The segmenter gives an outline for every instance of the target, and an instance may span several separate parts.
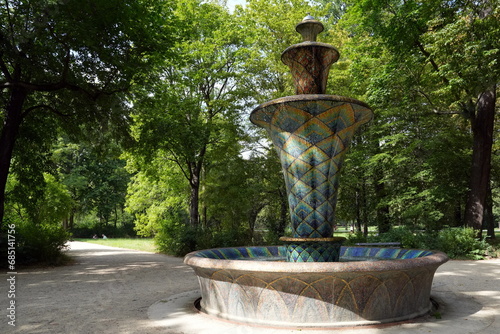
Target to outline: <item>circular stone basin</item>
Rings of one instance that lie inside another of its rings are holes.
[[[341,247],[340,262],[305,262],[301,263],[285,262],[286,248],[282,246],[269,247],[245,247],[212,249],[194,252],[186,255],[184,262],[193,268],[199,280],[202,298],[199,307],[202,312],[224,319],[252,324],[291,327],[330,327],[366,325],[402,321],[412,319],[428,313],[431,308],[430,295],[433,277],[437,268],[449,259],[443,252],[412,249],[365,247]]]

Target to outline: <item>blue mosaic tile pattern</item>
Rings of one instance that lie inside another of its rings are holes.
[[[279,246],[257,247],[242,247],[228,248],[210,249],[197,252],[195,256],[215,259],[236,260],[262,260],[266,258],[277,259],[285,259],[288,253],[286,246]],[[378,259],[380,260],[389,259],[393,260],[398,259],[406,259],[417,258],[432,255],[433,251],[415,249],[393,248],[367,247],[351,247],[341,246],[339,252],[340,258],[359,259]]]
[[[253,123],[266,129],[272,140],[279,155],[286,183],[290,212],[293,238],[324,238],[333,236],[334,212],[336,204],[339,172],[346,152],[356,129],[363,124],[371,120],[373,114],[369,108],[360,103],[337,100],[327,95],[303,95],[288,99],[279,99],[259,107],[253,111],[250,118]]]
[[[328,242],[305,242],[295,243],[291,242],[286,246],[287,250],[287,262],[339,262],[340,250],[341,244],[339,243],[336,244]]]
[[[285,247],[275,247],[243,247],[225,248],[209,249],[200,251],[196,253],[196,256],[201,257],[216,259],[235,260],[258,259],[273,258],[284,258],[286,253]]]

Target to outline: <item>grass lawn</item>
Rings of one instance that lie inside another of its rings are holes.
[[[158,252],[155,245],[153,239],[147,238],[139,238],[135,239],[127,238],[119,238],[97,239],[90,239],[76,238],[73,240],[78,241],[86,242],[114,247],[123,248],[143,251],[152,252]]]

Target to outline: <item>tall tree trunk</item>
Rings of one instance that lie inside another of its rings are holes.
[[[483,219],[483,226],[487,231],[487,237],[491,239],[495,239],[496,238],[495,233],[495,225],[493,213],[493,200],[492,195],[491,184],[488,188],[487,195],[485,203],[485,209]]]
[[[73,208],[70,213],[69,220],[69,228],[72,229],[73,229],[74,225],[75,209]]]
[[[496,96],[496,87],[492,87],[481,94],[478,100],[476,113],[471,122],[473,135],[473,144],[472,163],[469,194],[466,206],[465,219],[467,225],[477,230],[479,238],[482,236],[482,225],[487,193],[490,181],[491,159],[491,155],[493,139],[493,130]]]
[[[206,204],[204,204],[203,207],[202,211],[203,213],[203,217],[201,221],[202,225],[203,228],[207,228],[208,224],[208,209]]]
[[[387,192],[385,188],[385,183],[379,180],[380,179],[375,179],[375,185],[374,185],[376,196],[378,202],[376,210],[376,217],[378,232],[383,233],[389,232],[391,228],[391,223],[389,219],[389,206],[386,204],[384,204],[387,196]],[[377,178],[383,174],[381,173],[377,173]]]
[[[363,194],[363,198],[362,202],[363,204],[363,208],[362,215],[364,224],[363,225],[363,234],[366,238],[368,235],[368,219],[369,221],[368,214],[367,194],[367,187],[366,180],[363,180],[363,186],[362,184]]]
[[[199,196],[200,182],[199,173],[195,170],[191,178],[190,183],[190,202],[189,206],[190,220],[190,225],[194,227],[198,226],[200,217],[199,212]]]
[[[462,201],[457,200],[454,211],[454,225],[452,226],[463,226],[462,211]]]
[[[355,218],[356,226],[356,230],[357,232],[361,232],[362,230],[361,226],[362,222],[361,213],[361,201],[360,197],[362,196],[359,190],[360,189],[356,190],[355,202],[356,210],[356,220]]]
[[[26,89],[19,87],[13,87],[11,93],[9,101],[6,108],[6,115],[0,137],[0,228],[2,228],[5,209],[5,197],[6,185],[11,164],[11,161],[15,144],[23,118],[23,105],[26,99],[28,92]]]

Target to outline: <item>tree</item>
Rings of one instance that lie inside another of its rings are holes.
[[[134,134],[137,144],[134,154],[144,158],[143,168],[147,169],[149,162],[155,159],[174,162],[189,183],[189,199],[190,225],[197,226],[200,221],[199,202],[204,168],[210,163],[207,157],[239,140],[237,124],[239,113],[245,105],[248,93],[241,84],[245,79],[243,65],[247,59],[244,35],[238,22],[221,6],[211,3],[204,3],[197,0],[182,0],[178,2],[175,14],[182,23],[184,40],[175,44],[175,52],[181,56],[181,60],[176,62],[167,62],[157,69],[157,78],[150,86],[146,86],[136,92],[136,99],[134,109]]]
[[[121,149],[113,139],[109,138],[106,146],[95,146],[83,143],[77,144],[69,142],[67,138],[60,138],[57,145],[53,150],[51,160],[52,172],[68,191],[73,201],[69,215],[65,217],[68,222],[67,227],[73,228],[76,213],[83,214],[95,211],[101,225],[107,225],[113,216],[115,229],[117,225],[118,216],[117,212],[123,210],[125,203],[125,198],[130,176],[125,169],[126,160],[120,159]]]
[[[140,81],[142,73],[155,64],[155,55],[166,49],[171,42],[173,20],[169,12],[169,2],[161,1],[123,0],[53,0],[27,1],[7,0],[0,3],[0,101],[5,106],[0,115],[3,121],[0,137],[0,221],[3,221],[5,187],[13,158],[16,154],[15,144],[23,127],[37,117],[50,118],[49,114],[56,115],[57,123],[41,130],[50,134],[60,126],[74,133],[98,133],[103,131],[99,124],[114,124],[116,130],[125,128],[126,118],[123,113],[127,106],[120,95],[127,91],[132,81]]]
[[[392,69],[394,77],[399,79],[405,75],[404,86],[397,88],[404,90],[405,102],[409,100],[418,112],[426,112],[430,114],[461,114],[469,120],[473,138],[472,165],[470,172],[469,192],[465,213],[465,220],[468,225],[475,228],[480,236],[488,186],[490,181],[491,153],[496,97],[496,84],[500,76],[500,72],[498,64],[500,52],[500,35],[499,4],[497,0],[485,2],[440,1],[436,0],[423,2],[415,1],[379,0],[381,1],[352,1],[348,11],[353,34],[369,34],[385,45],[390,55],[389,66],[385,69]]]

